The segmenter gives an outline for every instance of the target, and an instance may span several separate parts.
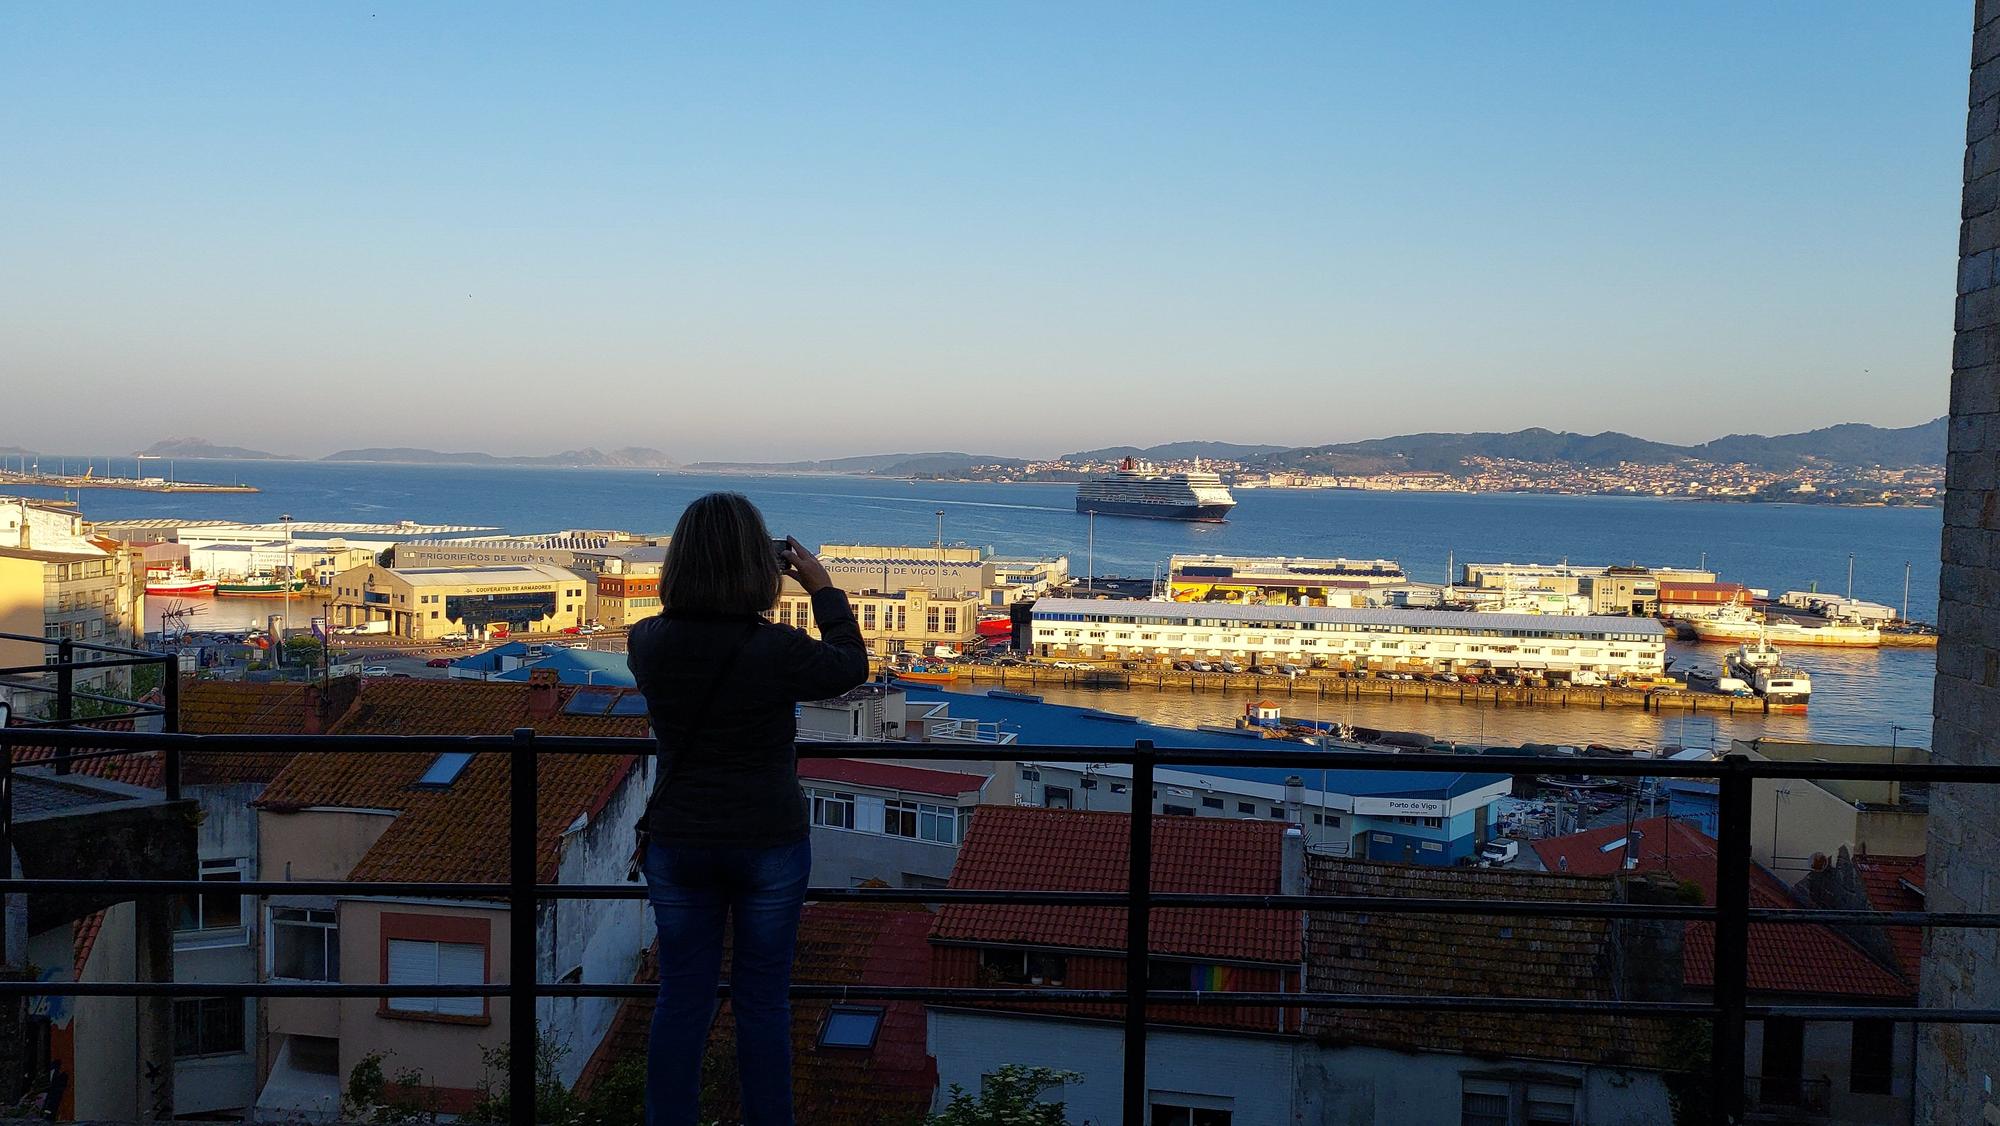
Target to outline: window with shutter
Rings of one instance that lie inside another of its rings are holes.
[[[388,942],[387,984],[396,985],[468,985],[485,983],[486,950],[482,945],[467,943],[444,943],[420,940],[392,939]],[[481,997],[395,997],[387,1000],[388,1008],[395,1012],[477,1017],[485,1014],[485,999]]]

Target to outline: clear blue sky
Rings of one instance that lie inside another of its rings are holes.
[[[0,444],[119,452],[174,434],[304,453],[391,443],[515,452],[640,443],[686,460],[940,449],[1033,453],[1191,438],[1309,444],[1421,429],[1620,429],[1670,441],[1856,421],[1910,425],[1945,412],[1971,4],[1955,3],[1186,5],[1034,4],[587,5],[15,4],[0,7]]]

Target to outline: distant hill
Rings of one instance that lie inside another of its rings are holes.
[[[218,445],[203,438],[190,437],[166,439],[154,443],[134,456],[247,460],[281,459],[284,455],[238,446]]]
[[[1917,426],[1887,429],[1864,424],[1843,424],[1801,433],[1768,437],[1757,435],[1732,435],[1690,448],[1691,453],[1706,460],[1721,463],[1742,462],[1772,469],[1788,469],[1812,460],[1848,466],[1879,466],[1898,468],[1919,465],[1943,465],[1947,450],[1948,418],[1941,417]]]
[[[970,454],[958,452],[933,452],[929,453],[896,453],[789,462],[704,462],[689,464],[688,470],[698,472],[833,473],[890,476],[919,476],[948,474],[979,465],[1021,465],[1021,459],[998,455]]]
[[[447,452],[411,447],[379,447],[337,451],[319,460],[341,462],[375,462],[415,464],[503,465],[535,465],[569,467],[631,467],[664,468],[673,464],[660,450],[640,447],[623,447],[607,452],[588,447],[545,456],[498,456],[482,452]]]
[[[1094,462],[1113,461],[1128,457],[1159,461],[1175,461],[1197,458],[1245,461],[1261,456],[1284,451],[1287,447],[1275,445],[1250,445],[1222,442],[1184,441],[1143,448],[1127,446],[1108,447],[1062,455],[1061,460],[1076,462]]]
[[[1725,464],[1741,462],[1773,470],[1787,470],[1811,463],[1856,466],[1903,467],[1944,463],[1946,420],[1942,418],[1916,426],[1889,430],[1865,424],[1846,424],[1803,433],[1775,436],[1735,435],[1694,446],[1677,446],[1613,432],[1585,435],[1534,428],[1508,433],[1422,433],[1332,445],[1285,450],[1256,460],[1260,468],[1338,473],[1413,471],[1454,472],[1471,456],[1545,463],[1561,462],[1600,467],[1622,463],[1663,464],[1690,458]]]

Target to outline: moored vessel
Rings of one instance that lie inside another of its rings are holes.
[[[214,594],[218,586],[217,581],[183,573],[171,573],[153,572],[145,579],[144,592],[150,596],[169,596],[182,597]]]
[[[266,572],[248,576],[239,581],[215,583],[214,592],[218,597],[281,597],[287,594],[300,594],[306,589],[306,581],[301,578],[282,580]]]
[[[1765,637],[1753,642],[1743,642],[1728,658],[1727,668],[1742,680],[1747,681],[1754,692],[1765,700],[1767,707],[1776,710],[1803,710],[1808,704],[1812,689],[1810,676],[1804,670],[1784,664],[1781,650]]]
[[[1113,474],[1084,481],[1078,487],[1075,504],[1076,512],[1202,522],[1222,522],[1236,503],[1217,473],[1201,469],[1198,460],[1194,469],[1186,472],[1164,472],[1127,456]]]
[[[1761,622],[1746,615],[1683,619],[1682,623],[1701,641],[1731,643],[1767,640],[1790,646],[1855,647],[1879,647],[1883,642],[1879,627],[1838,622],[1810,623],[1783,618]]]

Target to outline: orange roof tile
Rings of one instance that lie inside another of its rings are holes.
[[[1870,957],[1841,934],[1821,924],[1754,923],[1749,927],[1748,986],[1757,992],[1887,998],[1914,998],[1914,985]],[[1534,842],[1533,848],[1549,871],[1578,875],[1663,871],[1700,887],[1705,903],[1716,902],[1719,842],[1680,820],[1661,817],[1638,821],[1631,827],[1641,834],[1634,864],[1626,867],[1628,845],[1604,851],[1604,847],[1628,835],[1624,824]],[[1699,922],[1688,925],[1684,943],[1684,980],[1689,986],[1709,987],[1714,981],[1714,924]],[[1770,872],[1753,863],[1749,875],[1752,908],[1787,908],[1800,906],[1788,887]]]
[[[1129,818],[1121,813],[984,806],[975,813],[948,886],[1008,890],[1125,891]],[[1155,891],[1272,894],[1280,892],[1282,823],[1159,816],[1155,819],[1152,885]],[[939,914],[934,941],[1117,951],[1126,945],[1126,912],[1119,908],[1076,908],[979,904],[949,906]],[[1169,909],[1153,911],[1151,944],[1155,953],[1293,965],[1301,961],[1301,923],[1298,911]]]
[[[351,879],[487,882],[506,879],[511,755],[497,752],[476,754],[448,789],[429,789],[415,785],[436,759],[431,753],[309,752],[300,752],[269,786],[256,804],[274,811],[328,806],[395,810],[399,814],[351,872]],[[643,736],[644,716],[565,716],[560,706],[570,690],[537,684],[396,679],[368,681],[330,734],[502,734],[526,725],[550,735]],[[553,878],[562,833],[581,815],[599,810],[637,763],[636,755],[538,754],[537,837],[541,880]]]

